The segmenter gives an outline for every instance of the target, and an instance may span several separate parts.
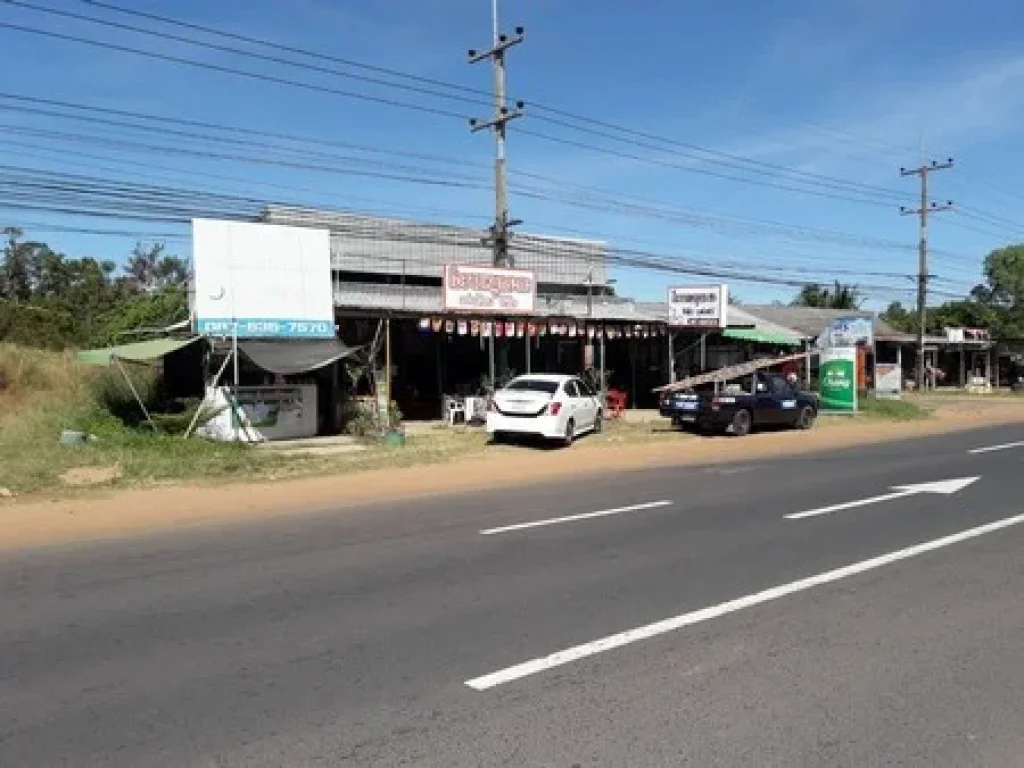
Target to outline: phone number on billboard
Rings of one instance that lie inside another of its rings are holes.
[[[252,320],[237,322],[237,335],[244,336],[333,336],[334,330],[333,324],[325,321],[293,321]],[[211,321],[200,322],[200,331],[205,333],[230,335],[234,333],[236,324],[231,321]]]

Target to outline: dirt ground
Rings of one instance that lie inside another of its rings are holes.
[[[741,461],[783,453],[792,455],[969,429],[977,426],[1024,422],[1024,400],[978,399],[936,403],[933,418],[910,422],[877,422],[866,420],[823,419],[813,431],[757,434],[743,439],[694,437],[680,434],[661,441],[632,444],[625,433],[619,442],[611,431],[600,442],[583,439],[569,450],[551,451],[525,447],[501,447],[451,463],[387,469],[295,480],[213,486],[159,487],[125,491],[92,492],[81,497],[50,500],[0,500],[0,550],[136,535],[156,531],[269,518],[377,501],[396,502],[410,498],[521,483],[525,477],[533,482],[607,473],[614,470]]]

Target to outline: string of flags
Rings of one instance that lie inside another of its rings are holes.
[[[603,334],[606,339],[629,338],[647,338],[665,335],[665,327],[655,324],[594,323],[553,321],[527,322],[426,317],[419,320],[418,328],[421,333],[443,333],[449,335],[480,337],[489,337],[492,333],[496,338],[555,337],[596,339]]]

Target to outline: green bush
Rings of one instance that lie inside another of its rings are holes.
[[[113,366],[103,370],[91,383],[91,392],[93,400],[101,411],[113,416],[129,427],[139,427],[145,420],[145,415],[119,368]],[[132,366],[125,368],[141,400],[150,412],[162,410],[162,393],[161,378],[157,369],[149,366]]]

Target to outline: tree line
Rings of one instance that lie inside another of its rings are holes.
[[[100,346],[117,341],[122,332],[144,327],[163,327],[188,318],[189,265],[185,260],[167,253],[164,244],[137,244],[122,266],[111,260],[89,257],[73,258],[54,250],[45,242],[27,239],[21,229],[9,227],[2,230],[5,240],[0,268],[0,340],[28,346],[58,349]]]
[[[983,272],[985,281],[977,286],[965,297],[928,308],[926,318],[928,332],[940,334],[947,327],[969,327],[990,329],[997,340],[1024,340],[1024,244],[1014,244],[992,251],[984,261]],[[793,300],[791,305],[848,310],[860,309],[865,298],[855,285],[848,285],[837,282],[830,286],[814,283],[804,286]],[[880,316],[886,323],[898,330],[913,332],[917,329],[917,311],[894,301]]]

